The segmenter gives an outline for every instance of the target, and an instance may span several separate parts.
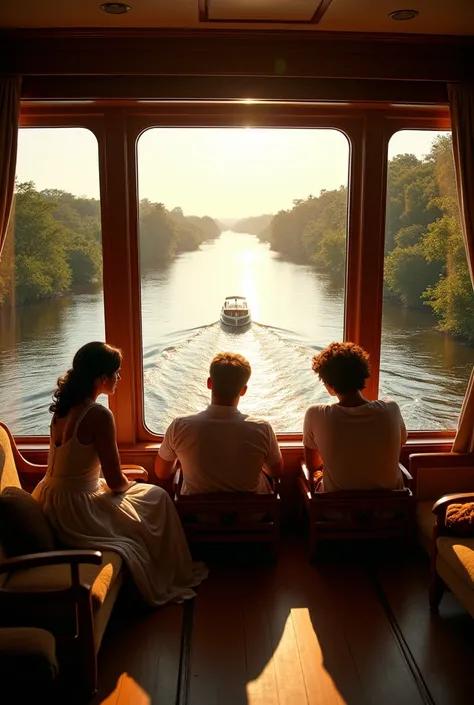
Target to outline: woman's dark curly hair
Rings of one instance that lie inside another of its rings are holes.
[[[370,376],[369,355],[359,346],[351,342],[343,343],[333,342],[329,346],[313,357],[312,368],[322,381],[340,395],[364,389],[366,379]]]
[[[78,350],[74,357],[72,366],[63,377],[58,378],[57,387],[53,395],[53,404],[49,406],[49,411],[59,417],[65,417],[71,408],[93,394],[95,380],[103,375],[109,376],[118,371],[122,361],[122,354],[120,350],[102,342],[94,341],[85,345]]]

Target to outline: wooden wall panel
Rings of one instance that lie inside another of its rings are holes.
[[[288,31],[226,31],[100,30],[44,30],[5,30],[0,32],[0,72],[27,75],[111,75],[188,76],[240,76],[338,78],[357,78],[391,80],[463,81],[472,79],[474,72],[474,40],[468,37],[420,36]]]

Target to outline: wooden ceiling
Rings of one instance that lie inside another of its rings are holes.
[[[132,9],[124,15],[108,15],[100,9],[101,0],[4,0],[0,5],[0,28],[151,28],[194,29],[286,29],[298,29],[314,32],[343,32],[474,35],[474,0],[361,0],[126,0]],[[418,11],[418,16],[409,21],[393,21],[388,13],[408,7]]]

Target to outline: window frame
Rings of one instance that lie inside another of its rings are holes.
[[[416,105],[381,103],[268,102],[214,101],[208,103],[175,101],[109,101],[22,101],[20,127],[83,127],[93,132],[98,142],[103,261],[105,330],[107,341],[121,348],[124,354],[121,382],[109,403],[116,420],[118,443],[124,449],[155,445],[161,441],[163,435],[152,433],[145,425],[141,323],[141,293],[138,242],[138,178],[137,147],[139,136],[152,127],[233,127],[290,128],[337,129],[345,135],[349,142],[347,242],[344,319],[344,337],[362,345],[370,353],[373,370],[367,389],[368,398],[376,398],[378,391],[382,323],[383,255],[384,250],[388,144],[394,133],[406,129],[450,130],[448,105]],[[409,431],[409,443],[443,443],[454,437],[454,431]],[[282,444],[301,444],[301,433],[277,435]],[[20,436],[22,444],[44,443],[45,436]],[[371,317],[362,315],[369,304]]]

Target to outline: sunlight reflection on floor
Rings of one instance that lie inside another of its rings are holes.
[[[116,705],[121,702],[128,703],[133,703],[133,705],[151,705],[152,701],[148,693],[132,678],[127,673],[123,673],[118,680],[116,687],[112,693],[107,698],[101,702],[101,705]]]
[[[266,703],[287,703],[293,705],[348,705],[324,665],[323,654],[307,608],[292,608],[288,617],[279,642],[258,678],[247,683],[246,691],[249,705],[262,705]]]

